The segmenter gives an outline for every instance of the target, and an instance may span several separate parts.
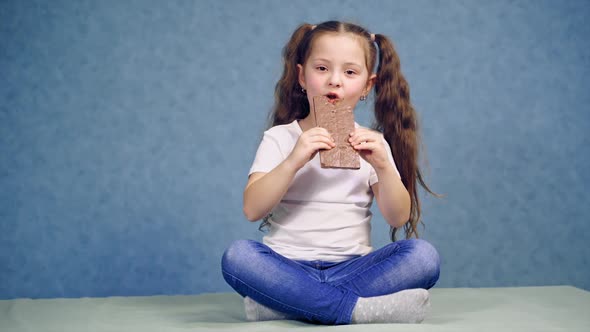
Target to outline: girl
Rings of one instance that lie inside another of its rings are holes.
[[[429,304],[429,290],[439,278],[439,258],[435,249],[425,241],[416,239],[420,210],[417,192],[417,182],[430,192],[424,183],[417,162],[418,151],[416,114],[410,102],[408,85],[400,70],[398,57],[390,41],[383,35],[370,33],[362,27],[353,24],[330,21],[314,26],[304,23],[293,34],[283,51],[284,71],[275,89],[276,100],[272,115],[273,127],[265,132],[252,166],[244,193],[243,211],[249,221],[264,219],[263,224],[270,228],[262,243],[248,240],[235,241],[226,251],[222,259],[222,273],[229,285],[245,298],[247,320],[293,319],[324,324],[407,322],[422,322]],[[365,100],[373,86],[375,90],[375,131],[356,125],[348,140],[362,158],[360,170],[321,169],[317,151],[336,147],[330,134],[326,129],[315,126],[312,104],[313,96],[324,95],[332,99]],[[376,251],[370,245],[370,208],[374,197],[385,220],[392,226],[392,243]],[[395,241],[395,229],[404,227],[407,240]],[[377,60],[379,64],[376,73],[372,72]]]

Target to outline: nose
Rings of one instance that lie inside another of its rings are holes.
[[[333,87],[340,87],[342,83],[341,80],[340,74],[336,72],[332,72],[332,74],[330,77],[328,84]]]

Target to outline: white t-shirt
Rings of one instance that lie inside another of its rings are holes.
[[[311,261],[318,260],[338,262],[371,252],[370,233],[371,208],[373,193],[370,186],[379,181],[372,166],[361,158],[359,170],[339,169],[324,169],[320,167],[319,152],[313,159],[297,172],[288,190],[280,202],[271,212],[269,233],[262,239],[264,243],[280,254],[290,259]],[[289,124],[275,126],[266,131],[257,151],[255,159],[249,173],[262,172],[268,173],[281,163],[290,154],[302,132],[297,120]],[[390,149],[387,149],[391,163],[395,165]]]

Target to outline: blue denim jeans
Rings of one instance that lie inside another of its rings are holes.
[[[275,310],[285,313],[288,318],[322,324],[350,324],[352,312],[359,297],[369,297],[390,294],[406,289],[419,288],[430,289],[439,278],[440,266],[439,255],[433,246],[424,240],[412,239],[396,241],[368,254],[337,263],[322,261],[295,261],[280,255],[264,244],[249,240],[237,240],[225,252],[222,259],[222,272],[226,282],[242,296],[247,296],[259,303]]]

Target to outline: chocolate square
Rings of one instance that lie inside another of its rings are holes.
[[[316,125],[327,129],[335,140],[336,146],[330,150],[320,150],[320,162],[322,168],[331,168],[360,169],[360,157],[358,153],[352,146],[348,140],[350,136],[348,135],[355,130],[353,107],[345,102],[344,100],[332,101],[328,98],[324,96],[315,96],[313,100]]]

